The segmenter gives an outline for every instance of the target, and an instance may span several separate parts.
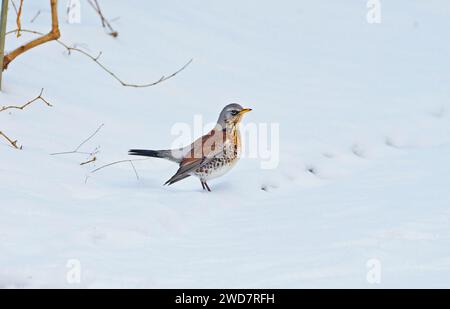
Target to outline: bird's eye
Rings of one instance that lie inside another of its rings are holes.
[[[234,110],[232,112],[231,110],[231,115],[236,116],[238,113],[238,111]]]

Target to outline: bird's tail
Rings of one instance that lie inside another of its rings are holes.
[[[127,153],[130,155],[134,155],[150,157],[161,158],[176,162],[180,162],[180,159],[174,156],[172,150],[150,150],[136,149],[132,149]]]

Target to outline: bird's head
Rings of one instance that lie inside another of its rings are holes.
[[[241,120],[244,114],[252,110],[252,109],[248,108],[244,108],[240,105],[235,103],[233,103],[224,107],[220,114],[218,121],[218,124],[222,126],[224,128],[228,125],[237,125]]]

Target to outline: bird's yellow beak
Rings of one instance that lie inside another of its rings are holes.
[[[242,115],[248,112],[252,111],[252,109],[250,108],[246,108],[242,109],[239,113],[239,115]]]

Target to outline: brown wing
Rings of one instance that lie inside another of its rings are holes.
[[[219,154],[221,154],[223,150],[223,147],[227,137],[226,132],[222,130],[212,130],[212,131],[196,140],[191,146],[191,150],[187,154],[180,163],[180,167],[174,176],[173,176],[164,184],[172,184],[185,178],[190,176],[192,172],[206,164],[213,158]]]

